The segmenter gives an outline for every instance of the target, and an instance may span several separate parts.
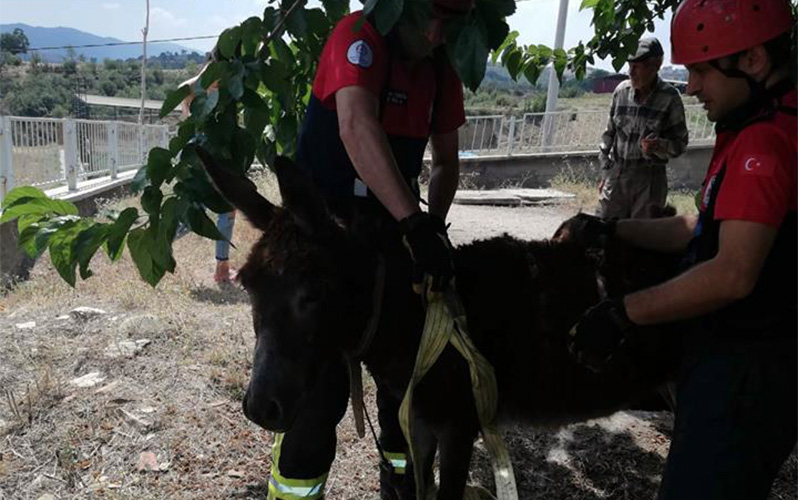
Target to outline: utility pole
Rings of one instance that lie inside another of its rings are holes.
[[[147,152],[145,148],[144,115],[146,92],[146,71],[147,49],[147,38],[149,27],[149,20],[150,0],[146,0],[146,19],[145,26],[142,30],[143,38],[143,54],[141,66],[141,103],[139,117],[138,121],[139,125],[140,151],[143,163],[146,161]]]
[[[557,105],[559,89],[559,84],[553,63],[551,64],[550,69],[547,98],[542,138],[545,146],[549,146],[552,142],[554,115]],[[569,0],[560,0],[559,12],[558,14],[554,49],[563,49],[564,43],[567,14]]]
[[[146,96],[146,71],[147,49],[147,38],[149,27],[149,20],[150,0],[146,0],[146,19],[145,26],[142,30],[143,38],[143,54],[141,70],[141,104],[139,118],[139,125],[143,124],[145,100]]]

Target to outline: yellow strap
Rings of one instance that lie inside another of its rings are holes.
[[[416,458],[412,437],[413,430],[410,419],[414,388],[439,357],[449,341],[464,358],[469,366],[472,389],[484,441],[491,458],[496,483],[498,500],[514,500],[518,499],[513,470],[507,449],[493,423],[497,405],[497,390],[493,367],[477,350],[468,334],[463,307],[455,294],[451,292],[447,296],[447,303],[441,298],[433,298],[428,304],[424,328],[411,379],[399,411],[399,417],[401,428],[408,443],[417,483],[417,498],[426,499],[425,483],[421,481],[426,475],[420,460]]]

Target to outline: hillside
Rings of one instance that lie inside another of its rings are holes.
[[[58,46],[63,47],[74,46],[75,57],[83,56],[88,60],[94,58],[99,61],[106,59],[122,59],[137,58],[141,56],[141,45],[131,45],[81,48],[77,46],[99,44],[118,43],[124,41],[115,38],[99,36],[68,27],[40,27],[19,23],[0,24],[0,33],[11,32],[16,28],[22,29],[30,42],[30,48]],[[148,44],[148,56],[157,56],[165,52],[179,53],[184,52],[198,52],[193,49],[173,43],[159,43],[155,44]],[[53,50],[39,51],[43,62],[61,62],[68,58],[68,48]]]

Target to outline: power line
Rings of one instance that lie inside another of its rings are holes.
[[[100,44],[73,45],[30,48],[26,50],[31,51],[56,50],[74,48],[72,49],[81,48],[89,48],[113,46],[134,45],[142,45],[141,40],[136,42],[116,42]],[[169,42],[182,41],[218,38],[218,35],[209,35],[207,36],[201,36],[178,38],[155,40],[149,40],[148,43],[165,43]]]

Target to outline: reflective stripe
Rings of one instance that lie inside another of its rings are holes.
[[[315,500],[321,498],[324,493],[324,489],[328,476],[327,472],[317,478],[309,479],[294,479],[286,478],[281,475],[279,470],[280,452],[284,434],[279,432],[276,436],[273,448],[273,461],[268,484],[268,491],[267,500]]]
[[[405,474],[405,470],[407,465],[406,453],[395,453],[383,451],[384,457],[388,460],[394,469],[395,474]]]

